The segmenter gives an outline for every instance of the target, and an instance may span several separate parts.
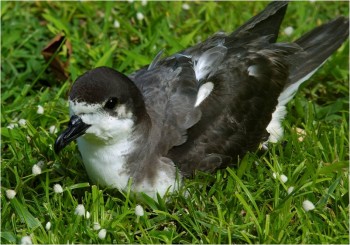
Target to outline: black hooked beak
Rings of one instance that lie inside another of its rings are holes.
[[[55,141],[54,150],[57,154],[66,146],[72,141],[84,134],[85,132],[91,125],[85,124],[79,116],[75,115],[73,115],[70,119],[68,126],[68,128],[61,133]]]

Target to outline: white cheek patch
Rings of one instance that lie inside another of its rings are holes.
[[[88,104],[84,102],[69,101],[70,107],[70,115],[78,115],[82,120],[86,124],[91,125],[86,131],[85,137],[88,139],[97,139],[105,141],[105,143],[109,144],[120,140],[129,137],[132,133],[134,125],[134,121],[132,119],[132,113],[127,111],[124,105],[118,107],[115,111],[119,114],[116,116],[112,116],[102,108],[102,104]]]
[[[121,119],[111,116],[107,113],[97,113],[93,114],[85,114],[81,116],[83,122],[87,124],[91,125],[86,132],[86,136],[101,139],[107,141],[109,143],[118,141],[122,139],[127,138],[132,134],[134,123],[132,119]]]
[[[212,91],[214,87],[214,84],[212,82],[208,82],[204,84],[199,88],[196,101],[194,106],[196,107],[200,105],[210,94]]]
[[[131,111],[127,111],[127,110],[125,105],[122,105],[118,106],[116,110],[118,117],[123,118],[132,118],[132,116],[133,116]]]

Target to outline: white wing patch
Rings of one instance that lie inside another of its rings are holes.
[[[195,57],[194,64],[194,70],[196,78],[199,81],[209,75],[210,73],[214,72],[222,61],[227,52],[227,48],[221,43],[219,43],[218,46],[209,49],[202,54],[198,57]]]
[[[253,65],[249,66],[247,70],[248,70],[248,75],[250,76],[257,77],[258,75],[258,69],[257,65]]]
[[[196,107],[200,105],[210,94],[212,91],[214,87],[214,84],[212,82],[208,82],[204,84],[199,88],[196,101],[194,106]]]

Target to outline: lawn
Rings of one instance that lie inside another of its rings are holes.
[[[200,41],[220,30],[230,32],[264,8],[268,2],[188,2],[184,5],[180,2],[37,2],[1,2],[1,239],[1,243],[29,242],[36,243],[242,243],[349,243],[349,129],[348,125],[349,107],[349,43],[344,44],[301,89],[288,106],[289,114],[284,123],[286,128],[284,141],[270,146],[267,152],[250,152],[235,167],[222,170],[213,175],[199,173],[194,179],[186,181],[178,193],[154,201],[146,196],[137,199],[132,193],[100,188],[90,183],[75,144],[71,144],[58,156],[52,151],[55,138],[69,120],[67,95],[74,80],[82,73],[96,66],[107,65],[127,74],[151,62],[159,50],[164,49],[167,56]],[[312,28],[340,15],[349,16],[349,2],[291,2],[281,29],[279,41],[291,41]],[[46,61],[41,53],[59,33],[62,37],[59,50],[51,52]],[[312,202],[316,208],[308,211],[304,209],[306,199]],[[53,69],[52,62],[59,62],[67,71]],[[283,30],[291,26],[295,31],[288,36]]]

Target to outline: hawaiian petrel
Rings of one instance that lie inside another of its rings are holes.
[[[161,53],[156,56],[152,63],[128,76],[108,67],[99,67],[86,72],[75,81],[69,95],[70,113],[71,117],[68,127],[55,141],[56,154],[73,140],[77,139],[78,147],[88,174],[92,181],[103,186],[125,189],[130,178],[132,182],[131,189],[136,192],[143,192],[155,198],[157,191],[161,196],[176,189],[178,178],[189,177],[197,170],[211,172],[233,164],[248,151],[255,150],[263,141],[277,142],[283,134],[281,123],[286,114],[286,105],[293,97],[301,83],[308,79],[348,37],[349,21],[344,17],[339,17],[314,29],[292,43],[276,43],[278,33],[288,2],[271,2],[263,11],[230,34],[218,33],[201,43],[166,58],[161,58]]]

